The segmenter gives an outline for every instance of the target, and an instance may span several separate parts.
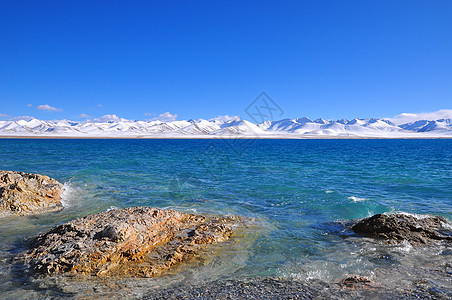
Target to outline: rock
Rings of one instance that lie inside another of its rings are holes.
[[[372,288],[372,286],[371,282],[367,277],[361,276],[351,276],[344,279],[339,282],[339,286],[346,288],[353,289],[368,288]]]
[[[223,242],[229,239],[235,226],[241,222],[239,217],[209,217],[183,213],[172,210],[163,210],[146,207],[129,207],[86,216],[57,226],[33,239],[31,243],[31,249],[25,254],[25,258],[37,274],[51,275],[62,273],[106,276],[153,277],[164,273],[181,262],[190,260],[199,254],[207,245]]]
[[[0,217],[11,216],[22,216],[32,214],[36,214],[59,210],[63,208],[60,201],[63,189],[63,185],[59,182],[47,176],[43,175],[10,171],[0,171]]]
[[[447,220],[441,217],[436,216],[419,218],[415,216],[406,214],[394,214],[388,215],[382,214],[378,214],[371,217],[363,219],[351,227],[354,232],[368,236],[380,238],[388,240],[390,242],[394,242],[406,240],[413,244],[424,244],[432,240],[452,240],[452,236],[440,232]]]
[[[307,282],[303,282],[273,278],[244,278],[242,279],[216,280],[212,282],[186,283],[178,284],[165,288],[154,289],[146,293],[141,299],[151,300],[152,299],[197,299],[201,300],[226,299],[323,299],[337,299],[339,298],[326,297],[322,295],[323,291],[329,288],[326,284],[311,281]]]

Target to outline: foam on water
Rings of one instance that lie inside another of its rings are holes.
[[[387,212],[383,214],[389,215],[396,214],[400,214],[408,216],[411,216],[415,218],[420,220],[423,219],[430,217],[432,217],[432,215],[428,214],[423,214],[413,213],[402,211],[394,211],[390,212]]]
[[[400,214],[404,215],[411,216],[420,220],[435,216],[432,214],[425,214],[413,213],[402,211],[393,211],[389,212],[385,212],[384,214],[388,215],[395,214]],[[449,222],[441,222],[443,227],[448,229],[452,229],[452,225],[449,220]]]
[[[444,228],[452,231],[452,224],[450,223],[443,223],[442,225]]]
[[[119,209],[119,207],[114,206],[110,206],[106,211],[106,212],[110,212],[108,211]]]
[[[71,205],[75,197],[76,189],[72,187],[71,183],[69,182],[65,182],[63,185],[63,191],[61,195],[61,204],[62,204],[64,208],[69,208]]]
[[[397,248],[401,251],[405,252],[409,252],[413,250],[413,246],[407,241],[406,240],[402,241],[398,246],[397,244]]]
[[[355,196],[351,196],[347,198],[349,199],[356,203],[357,202],[361,202],[369,200],[365,198],[360,198]]]

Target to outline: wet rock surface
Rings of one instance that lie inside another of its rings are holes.
[[[145,295],[142,299],[312,299],[319,294],[316,288],[305,283],[294,281],[282,280],[267,278],[249,278],[251,279],[236,280],[217,281],[200,285],[192,285],[176,286],[165,289],[157,289]]]
[[[22,216],[32,214],[37,214],[59,210],[63,208],[60,201],[63,190],[63,184],[47,176],[43,175],[29,173],[9,171],[0,171],[0,217],[13,216]]]
[[[436,216],[419,218],[413,215],[401,214],[394,214],[388,215],[382,214],[378,214],[371,217],[363,219],[352,226],[352,230],[356,233],[364,235],[388,240],[388,242],[408,241],[412,244],[425,244],[434,240],[439,240],[452,241],[452,237],[443,226],[447,223],[447,220],[441,217]]]
[[[452,292],[437,289],[435,285],[429,282],[422,282],[423,286],[414,284],[412,288],[398,290],[390,289],[383,287],[369,287],[360,280],[361,283],[350,288],[341,286],[342,280],[340,284],[332,285],[319,280],[305,281],[299,281],[268,278],[248,278],[250,279],[236,280],[216,281],[209,283],[197,285],[180,285],[162,289],[156,289],[147,293],[142,299],[342,299],[450,299]]]
[[[132,207],[121,209],[116,209],[98,214],[86,216],[57,226],[33,239],[30,244],[30,250],[26,253],[24,258],[37,274],[51,275],[64,273],[103,276],[126,276],[151,277],[163,274],[179,263],[198,256],[207,245],[223,242],[230,238],[234,228],[242,221],[237,217],[209,217],[183,213],[172,210],[163,210],[146,207]]]
[[[352,289],[367,288],[372,288],[372,282],[367,277],[361,276],[350,276],[340,281],[339,286]]]

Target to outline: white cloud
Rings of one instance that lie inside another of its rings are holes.
[[[444,110],[439,110],[434,112],[414,113],[403,113],[396,116],[392,118],[388,118],[390,121],[398,125],[403,124],[414,122],[420,120],[429,120],[448,119],[452,119],[452,110],[448,109],[442,109]]]
[[[91,116],[86,114],[83,114],[83,113],[78,116],[81,118],[91,118]]]
[[[8,115],[6,114],[0,113],[0,117],[8,117]]]
[[[30,104],[27,104],[28,107],[32,107],[34,105]]]
[[[99,107],[100,107],[104,106],[101,104],[96,105]]]
[[[36,108],[39,110],[57,111],[61,111],[63,110],[55,107],[53,107],[47,104],[44,105],[40,105]]]
[[[151,119],[152,121],[156,121],[169,122],[174,121],[177,119],[178,115],[176,114],[172,114],[168,112],[166,112],[159,115],[158,116]],[[145,113],[145,115],[150,116],[152,116],[153,115],[149,113]]]
[[[105,115],[99,118],[97,118],[89,121],[97,123],[109,122],[113,121],[114,122],[121,122],[128,121],[127,119],[121,118],[114,114],[109,114],[111,115]]]

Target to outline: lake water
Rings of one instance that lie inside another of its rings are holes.
[[[367,276],[379,284],[397,287],[409,287],[414,281],[426,278],[434,280],[440,290],[451,288],[451,279],[430,271],[431,268],[446,268],[452,261],[452,251],[440,245],[433,248],[414,248],[407,244],[390,246],[354,235],[344,228],[341,222],[370,216],[377,213],[399,212],[441,215],[452,221],[452,140],[195,140],[143,140],[1,139],[0,144],[0,169],[38,173],[47,175],[65,183],[67,188],[64,199],[65,209],[59,212],[29,217],[0,219],[0,298],[23,298],[93,296],[107,295],[110,289],[128,290],[136,296],[153,286],[163,287],[169,284],[249,277],[273,277],[307,281],[317,279],[332,283],[350,274]],[[247,232],[242,233],[213,259],[177,274],[155,279],[131,279],[118,282],[111,288],[99,281],[57,277],[43,279],[33,277],[13,257],[24,250],[28,238],[59,223],[89,214],[128,206],[146,206],[175,209],[193,213],[230,214],[252,217],[258,219],[258,224]]]

